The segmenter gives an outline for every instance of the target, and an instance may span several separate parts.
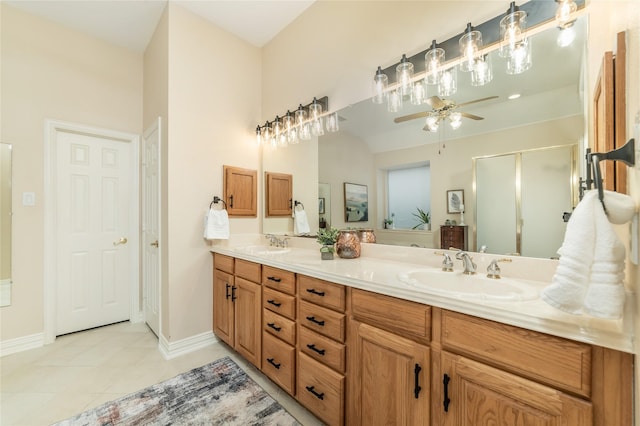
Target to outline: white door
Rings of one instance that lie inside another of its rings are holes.
[[[160,262],[159,249],[160,197],[160,163],[161,117],[143,134],[142,163],[142,177],[143,181],[142,192],[142,276],[145,319],[147,324],[156,335],[160,335]]]
[[[130,275],[132,245],[128,243],[132,233],[130,218],[132,184],[130,153],[131,143],[91,134],[70,132],[56,132],[56,151],[55,193],[56,201],[56,293],[56,335],[77,331],[130,319],[131,300],[130,295]]]

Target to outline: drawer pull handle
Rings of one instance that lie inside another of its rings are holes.
[[[277,369],[280,369],[281,364],[277,363],[274,362],[274,358],[268,358],[267,361],[271,364]]]
[[[282,281],[282,279],[281,278],[277,278],[272,276],[268,276],[267,279],[278,283]]]
[[[271,328],[275,330],[276,332],[280,332],[282,328],[283,327],[278,327],[274,324],[276,323],[268,323],[267,325]]]
[[[318,398],[318,399],[323,400],[324,398],[324,393],[317,393],[314,388],[314,386],[306,386],[306,390],[308,391]]]
[[[415,378],[414,395],[416,399],[418,399],[421,388],[419,385],[419,374],[422,369],[419,364],[415,364],[414,372]]]
[[[312,294],[319,295],[317,296],[323,297],[325,296],[325,292],[320,292],[312,288],[313,289],[307,289],[306,291]]]
[[[450,381],[450,377],[446,374],[445,373],[443,377],[444,393],[444,397],[443,401],[444,411],[448,412],[449,405],[451,401],[448,394],[448,385]]]
[[[237,298],[235,291],[236,292],[237,287],[235,285],[230,289],[232,290],[231,297],[232,302],[236,300]]]
[[[319,349],[314,345],[316,344],[307,344],[307,347],[311,350],[317,353],[322,356],[326,355],[325,354],[325,350],[323,349]]]
[[[324,326],[325,325],[325,321],[323,320],[316,320],[314,316],[307,316],[306,319],[320,326]]]
[[[283,304],[281,303],[279,303],[274,300],[268,300],[267,302],[270,304],[274,305],[275,307],[279,307]]]
[[[229,299],[230,297],[229,290],[231,286],[229,283],[226,283],[226,299]]]

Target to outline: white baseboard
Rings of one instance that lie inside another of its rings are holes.
[[[159,349],[164,359],[168,360],[206,347],[218,342],[217,338],[212,331],[207,332],[192,336],[178,341],[172,342],[167,341],[165,337],[162,334],[159,339]]]
[[[32,349],[38,348],[44,346],[44,333],[37,333],[30,335],[21,337],[2,341],[0,341],[0,357]]]

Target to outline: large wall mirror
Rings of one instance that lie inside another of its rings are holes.
[[[331,189],[330,211],[331,225],[339,228],[354,227],[375,228],[379,243],[439,247],[439,227],[447,221],[461,221],[460,215],[448,213],[446,191],[463,189],[465,196],[464,222],[469,226],[469,249],[479,247],[475,238],[483,232],[476,227],[476,189],[474,182],[474,159],[560,146],[577,147],[577,152],[583,152],[586,135],[584,74],[586,65],[587,15],[582,15],[574,26],[576,38],[569,46],[561,47],[557,41],[559,33],[557,28],[551,27],[532,36],[532,68],[520,75],[507,75],[504,59],[492,52],[494,80],[484,86],[472,86],[469,74],[458,71],[458,92],[446,98],[459,104],[485,98],[491,99],[465,104],[458,110],[484,118],[478,121],[463,117],[461,127],[455,130],[443,122],[436,133],[425,131],[425,117],[395,123],[393,119],[430,110],[429,104],[413,105],[407,99],[399,112],[390,113],[385,104],[375,104],[368,99],[338,111],[340,130],[300,144],[308,144],[306,150],[318,151],[293,161],[290,148],[269,152],[264,156],[265,170],[281,154],[293,162],[307,163],[316,155],[318,161],[316,181],[308,180],[303,191],[315,199],[318,195],[318,182]],[[384,222],[391,213],[388,209],[390,195],[387,177],[390,171],[428,164],[430,176],[428,205],[431,217],[431,230],[384,230]],[[565,231],[562,213],[575,206],[578,180],[567,183],[569,198],[556,207],[551,201],[537,205],[524,198],[520,201],[539,213],[539,217],[551,217],[554,223],[548,227],[548,235],[541,233],[528,234],[527,238],[546,239],[553,232],[554,240]],[[344,203],[342,190],[344,182],[366,185],[368,189],[369,214],[367,223],[346,223],[343,218]],[[567,169],[576,177],[579,161],[567,155]],[[553,257],[554,249],[523,255],[538,257]],[[504,254],[500,245],[485,244],[488,252]],[[512,213],[495,208],[492,214],[496,217]],[[286,226],[279,229],[265,227],[271,232],[291,232]],[[427,86],[427,96],[437,95],[433,86]],[[545,174],[543,166],[533,172]],[[312,234],[317,230],[317,223],[312,223]],[[536,242],[521,243],[536,247]],[[547,178],[541,186],[551,184]]]
[[[0,142],[0,306],[6,306],[10,304],[11,298],[11,267],[12,227],[11,223],[12,209],[12,191],[11,187],[12,175],[12,145]]]

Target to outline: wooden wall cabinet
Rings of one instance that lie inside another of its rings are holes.
[[[262,320],[261,311],[261,286],[259,285],[261,265],[255,263],[229,257],[214,253],[213,308],[213,331],[220,339],[232,347],[246,359],[260,369],[261,363],[261,324]]]
[[[276,173],[270,172],[265,172],[265,188],[266,202],[265,213],[266,217],[280,217],[284,216],[288,217],[292,217],[292,202],[293,204],[292,194],[293,176],[289,174]]]
[[[224,174],[224,193],[223,197],[226,203],[226,208],[229,216],[238,216],[257,217],[257,171],[230,166],[223,166]]]

